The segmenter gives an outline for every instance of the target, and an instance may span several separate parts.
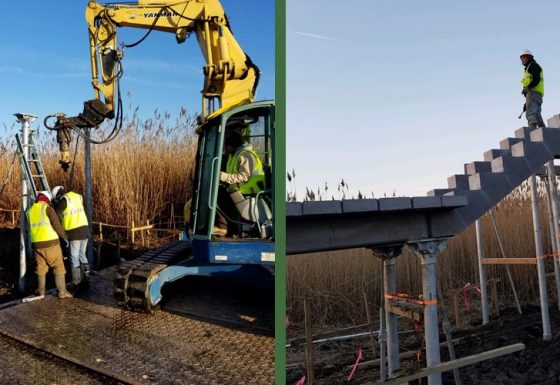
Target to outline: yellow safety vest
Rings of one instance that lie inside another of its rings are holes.
[[[540,81],[535,87],[531,88],[531,91],[538,93],[542,96],[544,96],[544,81],[543,72],[541,68],[540,77]],[[524,72],[523,77],[521,81],[522,85],[524,88],[528,86],[531,83],[532,79],[532,75],[528,72],[528,68],[529,68],[531,64],[529,64],[526,68]]]
[[[243,194],[256,194],[264,189],[265,181],[265,177],[263,169],[263,165],[260,159],[254,150],[249,146],[248,146],[241,149],[232,155],[229,155],[226,167],[226,173],[230,174],[234,174],[238,173],[238,161],[240,156],[245,153],[250,153],[255,160],[254,168],[251,172],[248,181],[242,184],[236,184],[231,186],[234,190],[238,190]]]
[[[49,241],[54,240],[58,240],[58,235],[53,228],[46,212],[48,205],[43,202],[37,202],[31,206],[27,213],[27,217],[30,228],[30,235],[32,243]]]
[[[65,198],[67,203],[65,208],[62,214],[62,222],[63,228],[67,231],[81,227],[88,226],[88,222],[87,217],[85,213],[82,201],[82,196],[76,193],[72,192],[68,192],[63,195],[62,199]]]

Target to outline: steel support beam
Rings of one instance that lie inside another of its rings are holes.
[[[385,309],[386,322],[387,340],[388,373],[390,378],[394,373],[400,369],[399,352],[398,325],[398,320],[396,314]],[[384,294],[395,294],[397,289],[397,272],[396,265],[397,257],[401,255],[402,251],[402,247],[396,247],[383,250],[384,258],[383,263],[384,275]]]
[[[560,233],[559,229],[560,209],[554,161],[549,161],[546,166],[547,169],[548,183],[547,195],[549,199],[549,221],[551,236],[552,237],[551,241],[553,252],[554,269],[557,293],[557,305],[560,310],[560,266],[559,259],[557,254],[560,249],[560,241],[559,237]]]
[[[484,244],[481,219],[477,219],[475,223],[477,246],[478,257],[481,298],[482,312],[482,324],[484,325],[489,322],[489,311],[487,291],[487,281],[486,266],[482,262],[484,258]]]
[[[543,329],[543,339],[546,341],[552,340],[548,303],[546,284],[545,267],[543,252],[540,217],[538,205],[538,195],[536,185],[536,176],[533,174],[530,178],[530,184],[532,203],[533,224],[534,226],[535,244],[537,263],[539,287],[541,310]]]
[[[426,355],[427,367],[433,367],[441,364],[440,359],[440,350],[438,318],[437,293],[436,259],[438,255],[446,249],[447,245],[446,240],[432,240],[428,241],[420,241],[415,243],[409,244],[411,248],[420,259],[422,267],[422,280],[424,308],[424,324],[426,347]],[[436,373],[428,376],[428,385],[442,385],[442,380],[441,373]]]
[[[29,241],[29,235],[27,231],[27,224],[26,211],[31,202],[27,184],[22,169],[21,194],[20,227],[20,261],[18,285],[18,290],[22,293],[24,293],[26,288],[26,283],[25,276],[27,268],[26,263],[26,256],[31,257],[31,249]],[[21,123],[22,125],[23,154],[26,162],[29,162],[29,148],[30,124],[38,117],[33,115],[22,113],[17,113],[15,114],[17,122]]]
[[[87,257],[90,269],[94,267],[93,258],[93,220],[92,197],[92,183],[91,160],[91,144],[89,140],[90,138],[90,128],[85,128],[85,136],[86,138],[84,146],[85,168],[84,172],[85,174],[85,211],[88,219],[90,236],[87,247]]]

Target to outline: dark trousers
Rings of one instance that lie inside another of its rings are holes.
[[[238,234],[240,231],[239,224],[229,221],[228,219],[235,221],[240,221],[240,216],[238,211],[226,187],[220,186],[219,189],[217,202],[218,208],[216,211],[215,226],[222,228],[226,228],[228,230],[228,234]]]

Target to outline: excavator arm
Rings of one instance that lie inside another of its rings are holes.
[[[174,33],[178,43],[184,43],[190,35],[195,34],[206,63],[203,68],[204,81],[202,89],[202,102],[201,117],[203,121],[211,115],[215,115],[234,106],[254,101],[259,75],[258,68],[241,48],[232,33],[228,19],[219,0],[140,0],[136,3],[100,4],[94,1],[89,1],[85,14],[88,26],[90,55],[94,98],[85,102],[83,112],[74,117],[67,117],[63,114],[52,115],[45,119],[45,126],[58,131],[57,139],[61,150],[61,164],[67,168],[69,163],[69,155],[70,129],[96,127],[106,119],[121,118],[120,96],[118,83],[123,71],[122,63],[123,49],[132,47],[143,41],[152,30]],[[135,44],[118,46],[118,30],[121,26],[148,30],[145,36]],[[56,123],[49,127],[46,120],[56,116]]]
[[[258,78],[258,69],[242,49],[234,37],[226,15],[218,0],[192,0],[188,1],[166,0],[141,0],[136,4],[100,4],[90,0],[86,10],[86,19],[88,23],[92,74],[92,83],[97,100],[103,95],[108,110],[114,110],[115,90],[120,74],[117,64],[122,57],[122,52],[117,45],[117,27],[130,27],[174,33],[178,43],[182,43],[194,32],[206,62],[203,71],[204,76],[202,114],[204,118],[214,111],[213,102],[217,99],[220,109],[227,109],[235,105],[253,101]]]

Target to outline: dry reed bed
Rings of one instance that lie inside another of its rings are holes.
[[[366,323],[363,295],[365,291],[374,313],[380,305],[382,261],[369,249],[354,249],[343,251],[315,253],[287,257],[287,298],[288,314],[292,321],[299,322],[303,316],[303,298],[309,299],[313,307],[313,320],[315,324],[331,325],[351,323]],[[496,207],[496,222],[507,257],[535,257],[535,252],[530,195],[527,184],[523,184]],[[479,282],[475,231],[473,225],[448,242],[448,249],[437,258],[438,277],[444,291],[461,287],[468,283],[474,284]],[[421,268],[418,259],[406,247],[397,261],[397,291],[415,295],[421,294]],[[510,266],[515,285],[522,302],[535,302],[538,298],[538,289],[536,267],[530,266]],[[486,257],[500,257],[499,245],[489,215],[483,216],[484,251]],[[514,305],[505,266],[488,266],[488,278],[500,278],[499,293],[505,303]],[[540,187],[540,207],[545,253],[551,253],[551,243],[542,184]],[[551,302],[555,299],[556,290],[553,281],[549,280],[548,289]],[[548,273],[554,271],[550,257],[546,263]]]
[[[167,219],[174,214],[181,215],[184,202],[190,198],[196,151],[196,136],[194,132],[194,119],[183,109],[177,118],[155,111],[152,118],[140,121],[135,110],[124,121],[122,131],[117,138],[108,144],[92,145],[92,183],[93,215],[94,221],[124,225],[138,224]],[[42,128],[35,139],[51,187],[59,184],[68,185],[70,174],[62,171],[58,163],[58,153],[55,133]],[[4,183],[12,160],[16,141],[12,138],[20,128],[13,126],[2,133],[0,144],[0,183]],[[18,209],[20,202],[20,184],[21,172],[17,160],[13,173],[0,200],[0,209]],[[83,194],[85,189],[83,150],[84,140],[80,139],[73,180],[73,190]],[[111,127],[106,126],[92,132],[92,136],[97,139],[103,137],[113,127],[110,121]],[[77,135],[75,134],[71,148],[73,157]]]

